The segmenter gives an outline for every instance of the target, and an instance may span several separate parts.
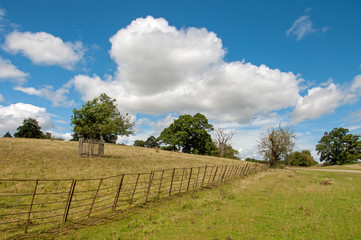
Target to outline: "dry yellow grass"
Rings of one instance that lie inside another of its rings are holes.
[[[209,165],[217,165],[234,164],[239,161],[234,160],[208,156],[203,156],[151,149],[129,146],[110,144],[105,144],[105,158],[93,158],[81,157],[77,155],[77,142],[58,141],[14,138],[0,138],[0,178],[3,179],[38,179],[42,179],[46,178],[50,179],[69,178],[97,178],[111,176],[126,173],[149,172],[153,170],[188,167],[195,167]]]

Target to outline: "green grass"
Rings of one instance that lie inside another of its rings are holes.
[[[361,200],[361,174],[305,171],[299,170],[272,170],[266,173],[262,173],[243,179],[234,181],[220,187],[183,196],[148,204],[144,207],[123,213],[119,219],[111,221],[103,225],[90,227],[64,233],[56,238],[63,239],[361,239]]]

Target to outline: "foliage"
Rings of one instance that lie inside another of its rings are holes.
[[[159,147],[159,144],[157,138],[153,137],[155,136],[150,136],[146,141],[140,140],[135,140],[134,142],[134,146],[142,147],[151,148]]]
[[[356,135],[350,134],[348,129],[340,127],[341,128],[335,128],[329,133],[325,132],[323,137],[321,138],[316,146],[317,153],[320,154],[320,161],[322,162],[324,161],[328,164],[333,165],[337,165],[357,162],[361,157],[361,143],[360,136]]]
[[[113,133],[109,134],[105,134],[103,137],[103,140],[107,143],[111,143],[115,144],[117,140],[117,135]],[[69,141],[77,141],[82,137],[89,140],[90,136],[89,134],[80,134],[75,132],[75,133],[72,134],[72,139]],[[95,136],[93,136],[93,140],[94,139],[100,140],[101,139],[100,134],[95,134]]]
[[[306,167],[316,165],[317,163],[312,156],[310,151],[308,150],[304,150],[300,152],[298,151],[297,151],[290,154],[286,157],[285,163],[292,166],[304,166]]]
[[[129,114],[121,115],[116,105],[116,100],[111,98],[103,93],[98,97],[83,104],[82,108],[78,109],[73,108],[73,114],[71,119],[71,123],[74,132],[82,136],[87,136],[92,139],[99,137],[103,141],[106,135],[111,136],[124,135],[128,136],[128,135],[133,133],[133,128],[134,124],[131,120]]]
[[[237,156],[239,153],[237,150],[233,149],[234,148],[230,145],[227,145],[225,149],[224,148],[224,152],[223,157],[225,158],[227,158],[239,160],[241,159]]]
[[[14,137],[10,134],[9,130],[6,134],[4,134],[3,138],[12,138]]]
[[[17,132],[13,135],[16,137],[25,138],[36,138],[41,139],[45,138],[45,134],[41,131],[41,128],[37,120],[33,118],[27,118],[23,120],[23,124],[17,128]]]
[[[145,141],[141,140],[135,140],[134,142],[134,146],[141,147],[145,147]]]
[[[191,153],[205,155],[213,155],[217,148],[210,135],[209,132],[213,130],[212,124],[209,124],[207,119],[203,114],[198,113],[193,116],[189,115],[182,115],[177,119],[168,127],[163,130],[160,135],[158,139],[160,143],[168,146],[172,146],[173,148],[186,153]]]
[[[260,155],[263,155],[264,159],[269,161],[270,167],[274,167],[282,160],[284,160],[287,155],[291,152],[295,145],[296,136],[293,130],[291,130],[287,127],[283,128],[280,123],[279,128],[273,128],[268,130],[267,134],[262,135],[259,142],[258,146]]]

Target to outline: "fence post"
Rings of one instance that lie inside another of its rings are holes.
[[[196,190],[198,183],[199,176],[200,172],[200,168],[199,166],[197,175],[196,180],[194,186],[194,190]]]
[[[213,173],[214,166],[212,166],[211,172],[208,179],[207,185],[209,185],[211,177],[212,177],[212,173]]]
[[[173,183],[175,172],[175,167],[173,170],[171,181],[169,192],[169,196],[171,196],[171,194]]]
[[[214,183],[218,169],[218,165],[215,172],[212,182],[213,183]]]
[[[179,193],[181,193],[182,185],[184,177],[185,168],[183,168],[181,181],[180,184]]]
[[[191,167],[190,172],[189,179],[187,187],[187,192],[188,192],[190,184],[192,173],[192,169]]]
[[[205,169],[202,180],[201,185],[202,189],[203,187],[203,185],[206,174],[207,169],[207,165],[206,164]]]
[[[222,182],[224,177],[227,170],[227,164],[225,167],[225,170],[222,175],[221,182]]]
[[[146,203],[148,199],[149,194],[151,187],[152,182],[154,175],[153,171],[151,171],[149,181],[147,192],[145,202]]]
[[[119,185],[115,198],[113,206],[113,210],[117,210],[116,209],[118,202],[119,197],[123,182],[124,176],[124,175],[123,173],[119,184]]]
[[[64,215],[64,221],[67,221],[67,219],[69,212],[72,200],[74,193],[77,180],[76,179],[74,180],[73,178],[73,184],[72,184],[70,193],[69,198],[67,202],[67,204]]]
[[[137,179],[135,184],[131,199],[130,198],[130,203],[129,207],[131,207],[135,193],[138,182],[139,181],[140,173],[138,173]]]
[[[91,206],[89,210],[88,217],[89,218],[93,207],[97,196],[103,180],[103,178],[101,178],[97,189],[95,194],[94,195],[94,196]]]
[[[164,170],[162,170],[162,173],[159,186],[158,197],[159,198],[161,190],[162,183],[164,174]]]
[[[36,180],[36,183],[34,189],[32,198],[29,211],[27,220],[25,228],[25,233],[27,233],[28,226],[30,222],[30,219],[32,208],[34,201],[36,193],[39,180]]]

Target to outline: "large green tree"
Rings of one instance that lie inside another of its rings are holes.
[[[158,138],[160,143],[177,150],[187,153],[191,153],[205,155],[213,155],[217,148],[210,135],[209,132],[214,130],[212,124],[210,124],[205,116],[199,113],[198,113],[193,116],[191,115],[182,115],[177,119],[168,127],[163,130]]]
[[[83,136],[87,137],[91,139],[95,139],[99,138],[104,141],[105,136],[128,135],[133,133],[133,128],[134,124],[131,120],[129,114],[121,115],[116,105],[116,100],[111,98],[104,93],[97,97],[85,103],[80,109],[73,109],[73,114],[71,120],[71,124],[73,128],[74,133],[78,134],[78,136]]]
[[[23,120],[23,124],[17,128],[17,132],[13,135],[16,137],[23,138],[38,138],[40,139],[45,138],[45,134],[41,131],[41,128],[37,120],[33,118],[27,118]]]
[[[279,128],[274,128],[268,129],[267,133],[262,135],[258,144],[259,152],[263,156],[265,160],[269,161],[270,167],[275,167],[282,160],[284,160],[287,155],[292,152],[292,151],[295,146],[296,135],[295,135],[294,131],[287,127],[282,127],[280,123]]]
[[[361,145],[360,136],[356,135],[350,134],[348,129],[340,127],[341,128],[335,128],[330,132],[325,132],[323,137],[319,140],[316,146],[317,153],[320,155],[320,161],[322,162],[324,161],[328,164],[333,165],[337,165],[349,163],[353,163],[357,161],[361,158]]]

